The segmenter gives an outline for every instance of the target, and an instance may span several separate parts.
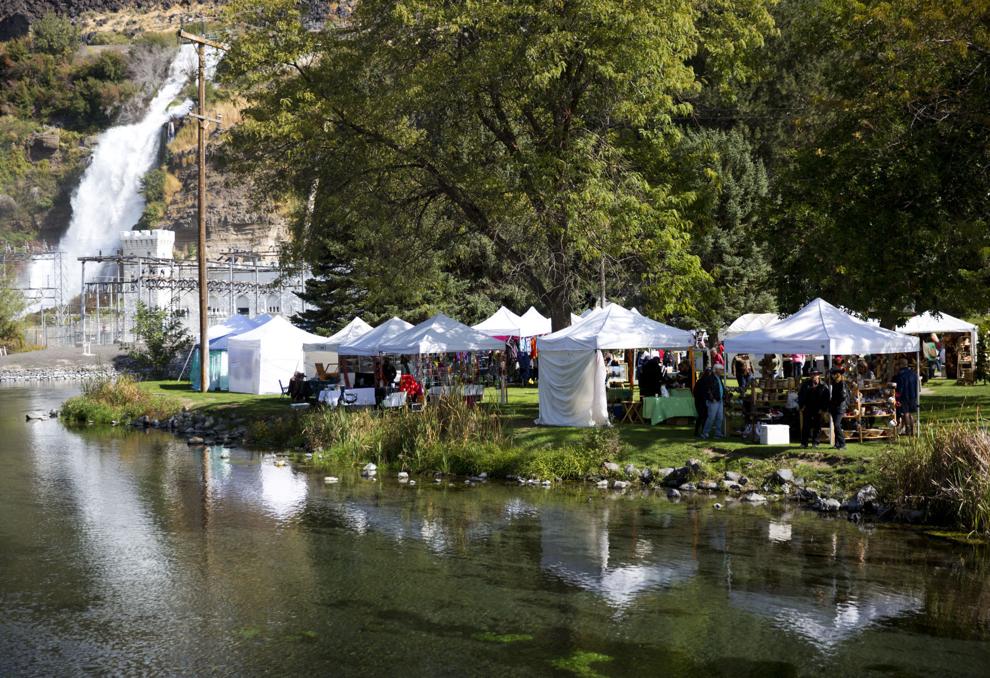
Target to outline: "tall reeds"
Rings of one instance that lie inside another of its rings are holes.
[[[928,427],[922,435],[908,444],[891,448],[878,458],[877,484],[883,497],[899,507],[925,511],[927,521],[949,525],[979,533],[990,533],[990,432],[978,425],[956,423],[944,426]]]

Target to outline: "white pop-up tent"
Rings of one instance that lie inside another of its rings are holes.
[[[311,378],[317,376],[316,367],[317,363],[325,365],[327,370],[336,371],[339,358],[339,349],[342,344],[355,341],[371,331],[373,327],[359,317],[355,317],[339,331],[332,335],[317,342],[309,342],[304,345],[306,372],[306,376]]]
[[[729,353],[768,354],[768,353],[826,355],[916,353],[920,347],[918,338],[876,326],[849,314],[819,298],[814,300],[792,315],[768,326],[728,338],[724,341],[725,351]]]
[[[499,350],[504,349],[504,343],[442,314],[437,314],[431,318],[380,344],[379,349],[381,353],[394,354],[419,355]]]
[[[303,344],[321,342],[327,339],[297,328],[282,316],[276,316],[266,323],[254,329],[232,338],[228,343],[229,361],[229,390],[233,392],[260,394],[281,393],[279,381],[286,385],[295,372],[302,368],[304,363]]]
[[[649,348],[688,349],[694,346],[694,333],[666,325],[612,303],[603,309],[597,309],[574,325],[536,340],[540,355],[539,406],[538,424],[545,425],[588,427],[608,424],[606,393],[606,373],[601,350],[616,350]]]
[[[525,337],[531,337],[549,334],[552,330],[552,326],[551,319],[544,316],[531,305],[528,310],[520,317],[521,323],[520,336]]]
[[[382,353],[379,346],[413,327],[413,325],[397,317],[393,317],[355,340],[341,344],[338,351],[339,355],[348,356],[358,356],[363,357],[376,356]]]
[[[909,319],[902,325],[897,328],[898,332],[911,335],[950,334],[970,334],[973,356],[977,354],[978,327],[971,323],[944,313],[925,312]]]
[[[775,313],[747,313],[740,316],[727,327],[720,332],[720,339],[723,340],[748,332],[766,327],[779,321],[779,316]]]
[[[493,337],[521,336],[522,321],[521,317],[504,306],[500,306],[500,308],[491,316],[485,320],[473,326],[473,329],[483,333],[488,336]]]
[[[242,315],[233,315],[219,324],[208,327],[209,346],[208,359],[208,391],[228,391],[229,364],[228,343],[230,339],[253,329],[271,320],[272,316],[267,313],[252,318]],[[192,350],[189,375],[192,389],[198,391],[200,387],[200,350],[197,343]]]

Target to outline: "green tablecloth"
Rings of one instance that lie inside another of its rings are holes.
[[[670,397],[649,397],[643,398],[643,405],[642,414],[644,421],[649,421],[655,425],[670,418],[679,417],[697,417],[697,413],[692,395],[688,389],[673,389]]]

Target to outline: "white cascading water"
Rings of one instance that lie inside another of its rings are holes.
[[[137,123],[113,127],[101,134],[97,141],[88,167],[71,199],[72,215],[70,225],[57,246],[63,251],[65,299],[78,293],[82,284],[80,267],[76,257],[113,254],[119,247],[121,231],[129,230],[140,220],[146,202],[141,192],[141,180],[153,166],[158,156],[162,127],[171,117],[188,113],[193,104],[189,100],[170,106],[197,69],[196,49],[191,45],[183,45],[170,64],[167,79],[152,100],[142,120]],[[52,262],[42,261],[34,263],[30,272],[30,286],[36,288],[50,286],[54,280]],[[91,265],[86,268],[86,279],[91,280],[99,274],[99,266]]]

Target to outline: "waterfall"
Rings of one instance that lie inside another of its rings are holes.
[[[69,227],[57,245],[63,251],[65,298],[69,298],[79,292],[82,283],[78,256],[111,255],[119,248],[120,232],[133,228],[143,213],[145,201],[140,191],[142,179],[157,161],[163,126],[173,116],[187,114],[193,105],[190,100],[171,106],[197,68],[196,49],[191,45],[183,45],[171,62],[167,78],[150,103],[144,117],[137,123],[112,127],[99,136],[89,163],[71,200],[72,215]],[[49,286],[53,278],[52,262],[37,262],[30,270],[30,283],[33,288]],[[99,266],[91,265],[86,268],[86,280],[91,280],[99,274]]]

